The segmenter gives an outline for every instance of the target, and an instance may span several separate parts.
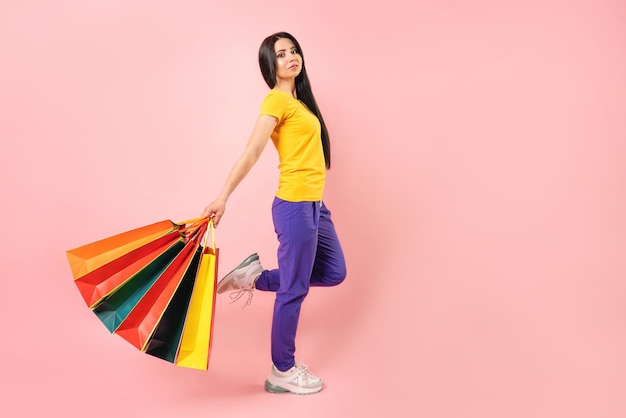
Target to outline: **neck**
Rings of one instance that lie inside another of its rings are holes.
[[[296,88],[295,83],[295,79],[291,79],[289,80],[277,80],[277,82],[274,88],[275,89],[291,94],[293,97],[297,99]]]

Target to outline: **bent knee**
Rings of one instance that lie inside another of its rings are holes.
[[[347,275],[347,272],[345,267],[341,269],[335,270],[331,273],[327,275],[326,279],[329,283],[329,285],[333,286],[341,284],[345,279]]]

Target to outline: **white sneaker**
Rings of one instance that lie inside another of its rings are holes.
[[[220,294],[228,291],[232,291],[231,298],[234,302],[238,300],[246,293],[248,293],[248,300],[244,306],[249,305],[253,294],[255,282],[260,276],[264,269],[260,263],[258,254],[254,253],[248,257],[233,270],[223,277],[219,282],[217,286],[217,293]]]
[[[308,369],[307,365],[302,362],[300,362],[286,372],[279,371],[274,365],[265,383],[265,390],[272,393],[283,393],[290,392],[296,394],[312,394],[317,393],[323,389],[323,381],[318,377],[312,374]]]

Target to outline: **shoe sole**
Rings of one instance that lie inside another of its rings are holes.
[[[300,391],[293,391],[289,389],[279,386],[273,384],[266,380],[265,383],[265,390],[270,393],[274,393],[278,394],[285,393],[290,393],[298,395],[309,395],[319,393],[323,387],[307,389],[299,388]]]
[[[248,257],[236,267],[222,278],[217,285],[217,293],[219,294],[223,293],[223,289],[224,285],[228,282],[229,276],[234,272],[239,269],[247,266],[253,262],[259,259],[258,253],[254,253]]]

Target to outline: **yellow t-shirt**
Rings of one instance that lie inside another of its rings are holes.
[[[260,114],[274,116],[279,121],[270,136],[279,155],[279,167],[280,173],[279,186],[276,196],[281,199],[294,202],[303,201],[318,201],[322,199],[325,183],[326,170],[321,137],[321,127],[318,118],[301,102],[292,97],[289,93],[278,90],[271,90],[265,98],[261,106]]]

